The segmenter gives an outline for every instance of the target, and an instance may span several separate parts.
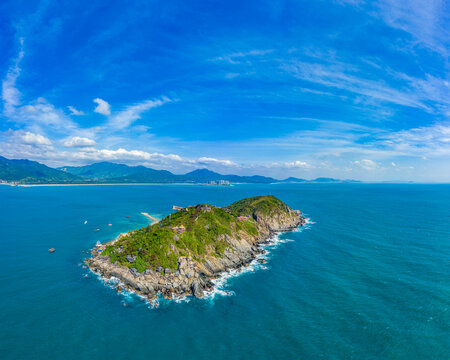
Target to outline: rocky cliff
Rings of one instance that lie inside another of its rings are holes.
[[[192,294],[197,297],[203,296],[205,290],[210,290],[213,285],[211,280],[226,271],[243,266],[251,261],[262,251],[260,245],[267,241],[274,233],[290,231],[305,224],[305,220],[300,211],[291,209],[278,199],[272,196],[261,196],[239,200],[224,209],[205,204],[181,209],[165,218],[159,223],[124,234],[110,243],[98,246],[92,249],[92,257],[85,261],[91,269],[106,278],[115,277],[123,283],[125,288],[132,290],[151,299],[159,293],[167,298]]]

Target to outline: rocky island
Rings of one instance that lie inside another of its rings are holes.
[[[306,219],[299,210],[294,210],[274,196],[269,195],[242,199],[226,207],[217,207],[205,204],[183,208],[178,206],[176,211],[160,221],[149,226],[120,235],[117,239],[105,244],[99,244],[93,249],[91,258],[86,259],[86,263],[92,271],[107,279],[115,278],[119,280],[124,288],[151,299],[160,294],[167,298],[190,295],[202,297],[205,291],[213,289],[212,280],[227,271],[245,266],[263,251],[260,246],[266,242],[277,232],[287,232],[305,224]]]

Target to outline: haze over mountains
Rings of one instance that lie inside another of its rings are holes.
[[[55,169],[39,163],[35,161],[25,160],[11,160],[0,156],[0,180],[7,182],[14,182],[24,184],[33,184],[108,183],[204,183],[212,181],[223,180],[227,180],[231,183],[256,183],[264,184],[282,182],[308,182],[308,180],[292,177],[282,180],[272,178],[258,175],[249,176],[229,175],[223,175],[207,169],[198,169],[188,173],[181,175],[174,174],[166,170],[158,170],[142,166],[130,166],[123,164],[104,162],[95,163],[90,165],[82,166],[66,166]],[[318,178],[310,181],[315,182],[339,182],[342,181],[330,178]]]

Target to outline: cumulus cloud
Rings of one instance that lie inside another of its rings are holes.
[[[82,137],[71,137],[64,141],[64,146],[69,147],[84,147],[95,146],[96,144],[97,143],[93,140],[88,138]]]
[[[110,118],[109,125],[117,129],[123,129],[131,125],[132,123],[141,118],[141,114],[146,111],[152,108],[160,106],[168,102],[172,101],[164,96],[163,98],[155,100],[148,100],[129,106],[122,111],[118,112]]]
[[[86,114],[82,111],[77,110],[77,109],[72,106],[68,106],[68,108],[70,111],[70,115],[79,116],[84,115]]]
[[[101,114],[107,116],[111,115],[110,104],[104,100],[103,100],[99,98],[96,98],[92,101],[97,104],[96,108],[93,111]]]
[[[24,144],[28,145],[41,146],[48,146],[52,145],[52,144],[51,140],[46,137],[42,135],[26,131],[24,131],[18,130],[13,133],[13,137],[15,141]]]

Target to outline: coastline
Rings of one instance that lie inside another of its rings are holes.
[[[237,267],[228,269],[212,277],[210,287],[204,291],[202,298],[206,300],[213,299],[216,295],[225,296],[231,296],[235,295],[234,291],[229,291],[224,289],[229,279],[251,272],[255,272],[259,270],[269,270],[267,264],[269,260],[268,256],[270,253],[269,249],[275,249],[282,244],[293,241],[294,240],[286,240],[279,237],[282,233],[297,232],[307,229],[306,225],[311,223],[309,218],[304,217],[305,222],[299,225],[291,231],[276,231],[268,238],[258,244],[258,251],[248,262],[244,263]],[[158,308],[163,300],[173,301],[177,303],[184,302],[189,302],[189,297],[196,296],[193,294],[172,295],[171,297],[166,296],[161,292],[156,293],[151,297],[143,294],[128,285],[119,278],[112,276],[106,276],[99,272],[94,270],[88,265],[89,272],[93,274],[106,286],[124,296],[133,295],[143,300],[153,309]],[[116,242],[123,236],[129,233],[121,233],[119,236],[110,242],[111,244]]]
[[[85,263],[93,273],[100,277],[107,284],[113,283],[118,292],[130,292],[147,299],[152,305],[161,296],[166,299],[181,299],[192,295],[196,297],[206,297],[218,290],[218,284],[222,283],[224,278],[229,278],[231,273],[238,274],[256,261],[268,251],[264,248],[273,243],[280,233],[296,231],[309,221],[300,211],[289,209],[289,217],[282,220],[278,219],[274,220],[270,218],[258,219],[258,233],[255,237],[240,239],[228,239],[234,246],[226,250],[221,258],[208,257],[200,261],[188,256],[180,256],[178,260],[178,269],[174,272],[167,269],[163,272],[149,269],[142,273],[136,273],[129,268],[116,263],[112,264],[108,256],[102,256],[102,252],[107,246],[116,242],[121,237],[133,232],[134,230],[124,234],[108,243],[102,244],[91,249],[91,258],[85,259]],[[148,214],[140,213],[154,221],[155,218]]]

